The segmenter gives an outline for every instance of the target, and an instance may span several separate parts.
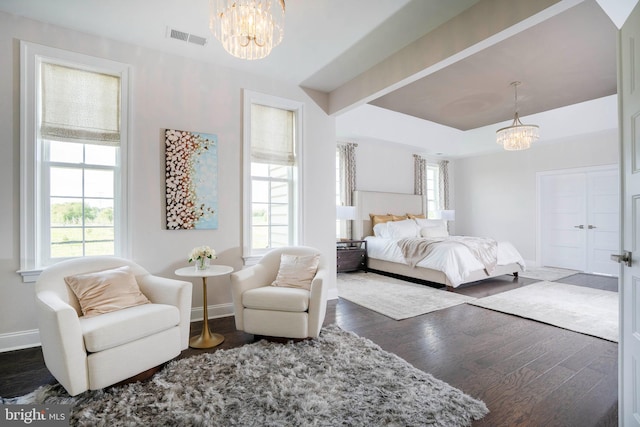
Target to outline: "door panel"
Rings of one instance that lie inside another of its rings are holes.
[[[618,264],[610,259],[610,255],[617,253],[620,244],[619,219],[619,175],[617,170],[593,172],[587,174],[588,201],[587,206],[587,220],[588,224],[587,231],[587,272],[618,276],[620,268]]]
[[[581,270],[585,270],[585,250],[586,238],[584,230],[576,227],[581,225],[584,227],[586,223],[585,210],[585,189],[584,176],[580,174],[569,174],[567,175],[546,175],[541,177],[541,201],[542,239],[541,264],[545,266],[557,267]]]
[[[623,249],[632,252],[637,259],[640,240],[640,55],[640,5],[637,4],[621,30],[619,44],[619,69],[618,92],[620,100],[622,170],[623,184],[623,195],[622,199],[623,217],[622,231]],[[620,364],[619,386],[620,424],[624,426],[640,426],[640,263],[635,259],[630,266],[622,266],[620,291],[621,309],[621,337],[619,350]]]

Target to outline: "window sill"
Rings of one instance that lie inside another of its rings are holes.
[[[42,271],[41,269],[39,270],[18,270],[17,273],[21,275],[23,283],[35,283]]]

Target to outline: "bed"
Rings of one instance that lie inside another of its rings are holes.
[[[517,275],[525,269],[524,259],[510,242],[497,241],[494,250],[497,256],[489,269],[487,263],[477,257],[475,252],[458,236],[447,237],[442,230],[446,230],[446,222],[421,219],[423,207],[423,197],[418,195],[399,193],[355,191],[354,196],[357,217],[353,224],[353,237],[367,241],[368,269],[373,271],[427,281],[444,285],[450,290],[464,284],[507,274]],[[414,220],[418,230],[417,239],[409,243],[420,244],[421,233],[425,234],[425,239],[440,241],[433,246],[429,241],[429,255],[423,259],[408,261],[398,242],[411,225]],[[389,235],[387,231],[380,233],[384,226],[375,225],[376,233],[374,233],[374,223],[387,222],[371,215],[387,216],[389,223],[393,223],[389,228],[397,231]],[[433,226],[434,230],[425,230]],[[469,240],[481,240],[473,237]]]

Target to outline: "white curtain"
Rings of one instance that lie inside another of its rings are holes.
[[[427,163],[426,159],[418,155],[414,154],[414,194],[419,195],[426,195],[427,185],[427,176],[426,171]]]
[[[343,206],[353,206],[353,191],[355,190],[356,182],[356,164],[355,149],[358,144],[345,142],[341,142],[337,144],[340,181],[340,201]],[[347,236],[352,236],[352,225],[351,221],[346,221],[345,229],[344,231]]]
[[[40,130],[41,137],[45,139],[70,141],[117,146],[120,141],[120,77],[101,73],[87,71],[49,63],[42,63],[42,118]]]
[[[340,194],[341,202],[344,206],[352,206],[353,204],[352,196],[355,189],[356,177],[356,168],[355,149],[358,145],[354,143],[337,143],[337,149],[339,153],[339,168],[341,188]]]
[[[420,155],[414,154],[414,194],[423,196],[423,211],[426,215],[428,211],[427,202],[427,160]]]
[[[285,166],[293,166],[295,162],[294,142],[293,131],[294,112],[287,110],[256,104],[251,104],[251,159],[253,162],[274,164]]]
[[[438,162],[439,172],[439,194],[440,198],[439,203],[441,210],[449,210],[449,187],[448,166],[449,160],[443,160]]]

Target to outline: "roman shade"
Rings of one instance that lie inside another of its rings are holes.
[[[120,145],[120,77],[97,72],[92,72],[50,63],[42,63],[42,104],[40,134],[43,139],[58,140],[116,146]]]
[[[293,166],[295,162],[294,141],[294,112],[287,110],[256,104],[251,104],[251,162],[274,164],[285,166]]]

